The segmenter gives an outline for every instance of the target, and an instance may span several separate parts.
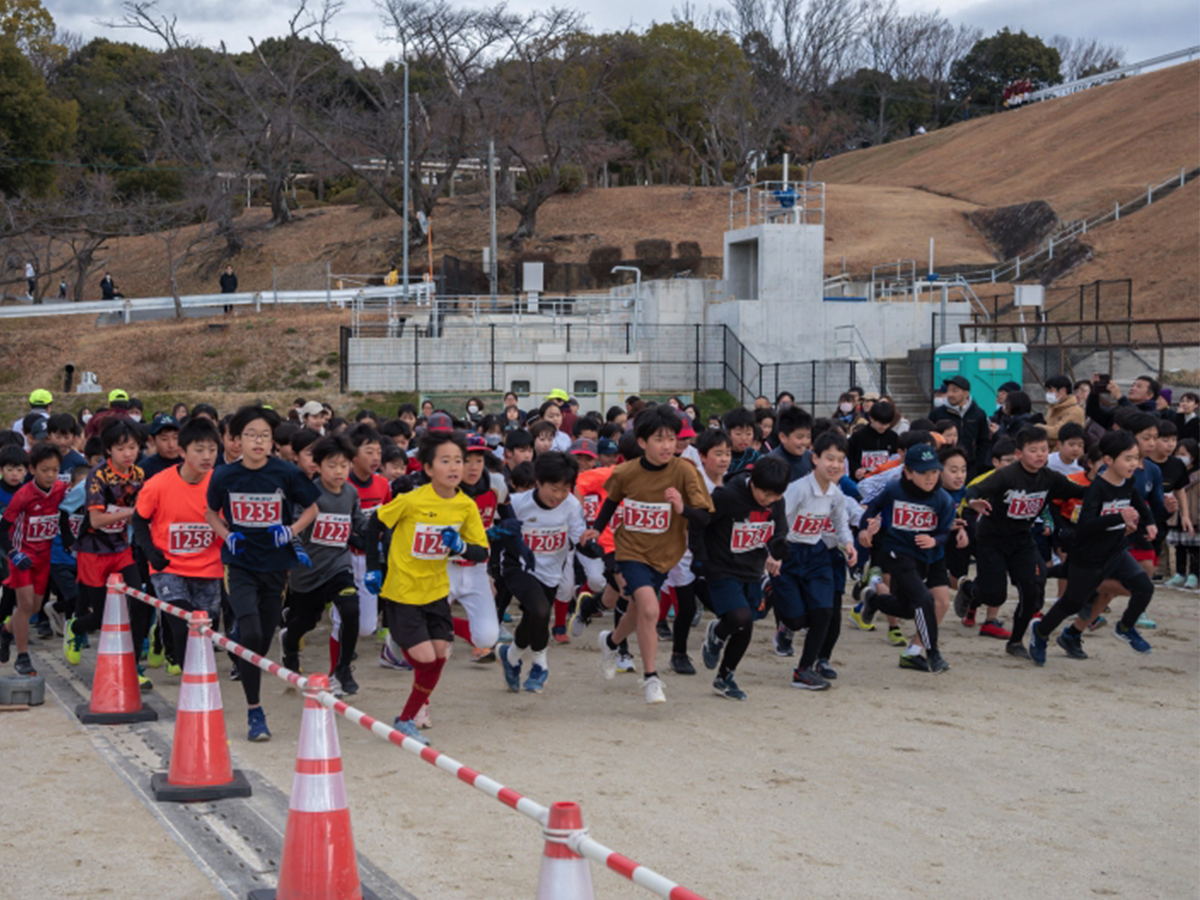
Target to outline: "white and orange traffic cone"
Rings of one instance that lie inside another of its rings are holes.
[[[581,831],[583,827],[580,806],[573,802],[556,802],[551,805],[548,822],[544,832],[546,839],[536,895],[536,900],[594,900],[594,895],[589,863],[586,859],[576,853],[562,840],[572,832]]]
[[[151,789],[156,801],[202,801],[251,796],[251,787],[243,773],[233,769],[225,725],[221,695],[212,643],[202,633],[201,629],[208,626],[210,620],[205,612],[194,612],[189,618],[189,633],[177,709],[170,765],[167,773],[155,773],[151,779]]]
[[[343,776],[340,749],[333,712],[319,704],[316,694],[329,688],[328,676],[315,674],[308,677],[303,715],[277,888],[250,891],[249,900],[372,900],[375,896],[361,887]]]
[[[157,711],[142,704],[125,594],[120,589],[120,577],[114,575],[109,580],[90,701],[76,706],[76,716],[85,724],[123,724],[158,720]]]

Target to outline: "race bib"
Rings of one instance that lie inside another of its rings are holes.
[[[479,507],[480,516],[485,530],[491,528],[494,522],[496,513],[496,505],[487,505]]]
[[[792,533],[804,536],[818,536],[833,531],[832,523],[829,515],[799,514],[792,526]]]
[[[582,503],[585,521],[590,524],[595,521],[599,514],[602,505],[599,494],[586,494],[582,499]]]
[[[862,453],[862,468],[869,471],[887,462],[889,458],[889,453],[885,450],[869,450]]]
[[[732,528],[730,549],[733,554],[747,553],[764,547],[773,535],[774,529],[774,523],[769,521],[763,522],[747,522],[735,522]]]
[[[565,549],[567,545],[567,532],[565,527],[560,526],[555,528],[534,528],[523,530],[522,535],[525,542],[531,551],[537,555],[548,555],[557,553]]]
[[[169,552],[174,555],[184,555],[200,553],[206,550],[214,543],[215,535],[207,523],[172,522],[169,526]]]
[[[350,539],[352,527],[350,514],[336,514],[323,512],[318,514],[312,529],[310,540],[315,544],[332,547],[344,548]]]
[[[1025,520],[1036,518],[1042,512],[1047,492],[1037,492],[1029,495],[1022,491],[1010,491],[1007,495],[1007,514],[1010,519]]]
[[[414,559],[431,560],[446,559],[449,553],[441,537],[441,532],[445,526],[422,523],[416,523],[414,532],[411,553]]]
[[[671,520],[671,505],[667,503],[648,503],[627,499],[623,501],[624,509],[622,520],[622,527],[631,532],[654,534],[667,533]]]
[[[264,528],[282,523],[282,498],[278,493],[268,494],[251,494],[230,492],[229,502],[233,525]]]
[[[933,509],[925,505],[910,503],[906,501],[896,501],[893,506],[892,517],[890,527],[897,530],[911,532],[924,532],[935,531],[937,524],[937,517]]]
[[[78,538],[83,521],[83,514],[75,514],[69,515],[68,520],[70,530],[73,537]]]
[[[115,521],[98,529],[103,533],[116,535],[125,533],[127,521]],[[110,504],[105,507],[104,513],[111,515],[122,512],[123,508]]]
[[[25,540],[31,542],[43,542],[52,540],[59,534],[59,517],[55,515],[45,515],[41,516],[32,516],[26,519]]]

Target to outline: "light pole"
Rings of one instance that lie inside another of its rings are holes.
[[[403,190],[403,245],[402,258],[404,286],[404,297],[406,304],[409,298],[409,213],[410,209],[409,184],[410,180],[409,139],[410,124],[409,107],[409,66],[406,59],[401,60],[404,67],[404,117]]]
[[[628,271],[636,274],[634,305],[634,313],[632,343],[634,351],[638,349],[639,326],[641,303],[641,282],[642,274],[640,268],[633,266],[616,266],[611,269],[614,274],[619,271]]]

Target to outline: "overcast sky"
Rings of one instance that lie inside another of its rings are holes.
[[[978,26],[988,35],[1006,26],[1048,39],[1055,34],[1089,38],[1126,47],[1126,61],[1135,62],[1200,44],[1200,4],[1193,0],[1142,0],[1136,3],[1101,0],[953,0],[940,3],[929,0],[898,0],[905,11],[940,9],[952,21]],[[248,36],[261,37],[283,34],[289,9],[295,8],[290,0],[194,0],[190,3],[160,0],[160,11],[177,16],[179,30],[202,43],[214,45],[223,39],[233,51],[246,48]],[[670,21],[679,0],[613,0],[572,3],[558,0],[561,5],[573,5],[586,12],[593,31],[609,31],[632,27],[639,31],[656,21]],[[354,56],[376,65],[395,55],[394,46],[379,38],[383,27],[373,0],[347,0],[336,22],[337,35],[350,43]],[[120,18],[121,0],[43,0],[59,26],[84,35],[87,40],[96,35],[154,45],[127,31],[112,31],[102,23]],[[549,5],[529,0],[510,0],[511,9],[528,10]],[[702,10],[708,5],[697,1],[694,5]]]

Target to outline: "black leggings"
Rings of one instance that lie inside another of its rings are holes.
[[[510,568],[504,571],[505,583],[522,609],[522,618],[514,634],[514,645],[519,649],[529,648],[536,652],[545,651],[549,641],[550,619],[558,587],[545,585],[532,574],[524,571]]]
[[[883,570],[890,576],[889,594],[880,592],[883,585],[876,587],[875,604],[878,610],[889,616],[914,620],[921,641],[927,653],[938,651],[938,626],[934,600],[925,582],[928,567],[916,559],[905,554],[897,554],[896,558],[888,558]]]
[[[1174,550],[1176,558],[1176,573],[1180,576],[1187,577],[1190,568],[1190,575],[1200,575],[1200,547],[1194,546],[1175,546]]]
[[[810,609],[803,615],[791,617],[778,615],[778,606],[776,610],[780,622],[794,632],[807,628],[804,644],[797,666],[797,671],[804,671],[810,668],[820,656],[821,651],[825,644],[831,621],[835,618],[833,608],[822,608]]]
[[[101,628],[107,592],[106,587],[98,587],[80,584],[76,607],[76,615],[73,630],[77,635],[92,633]],[[125,598],[128,607],[132,642],[136,660],[141,660],[143,644],[149,633],[155,610],[149,605],[137,600]],[[125,567],[120,573],[126,585],[134,589],[141,590],[142,584],[136,564]]]
[[[281,644],[284,653],[299,653],[299,640],[315,628],[320,621],[327,603],[332,602],[338,610],[341,622],[340,631],[335,637],[339,642],[339,658],[332,662],[334,671],[347,671],[355,651],[359,632],[360,609],[359,598],[352,571],[346,570],[337,574],[312,591],[288,591],[286,627]]]
[[[753,613],[749,608],[741,607],[730,611],[719,618],[714,629],[714,635],[724,642],[724,651],[718,672],[719,677],[724,677],[735,671],[751,641],[753,625]]]
[[[676,613],[673,628],[673,654],[686,656],[689,631],[696,611],[696,581],[686,586],[679,586],[674,588],[676,599]]]
[[[230,605],[236,617],[237,642],[253,652],[262,655],[266,655],[280,621],[283,595],[287,577],[286,571],[257,572],[231,565],[227,567],[226,578]],[[255,706],[260,703],[261,676],[262,670],[248,661],[238,657],[236,661],[243,689],[248,705]]]
[[[1139,564],[1128,552],[1124,552],[1103,568],[1088,568],[1068,561],[1069,575],[1066,591],[1044,616],[1038,628],[1039,635],[1048,636],[1065,620],[1076,615],[1086,606],[1090,605],[1097,589],[1103,581],[1110,578],[1117,580],[1131,592],[1130,600],[1120,622],[1122,628],[1134,627],[1138,619],[1148,606],[1153,596],[1154,589],[1152,581]]]
[[[842,616],[839,614],[842,607],[842,595],[835,593],[834,602],[834,612],[829,623],[824,641],[818,655],[818,659],[830,660],[832,656],[833,651],[840,636]]]

